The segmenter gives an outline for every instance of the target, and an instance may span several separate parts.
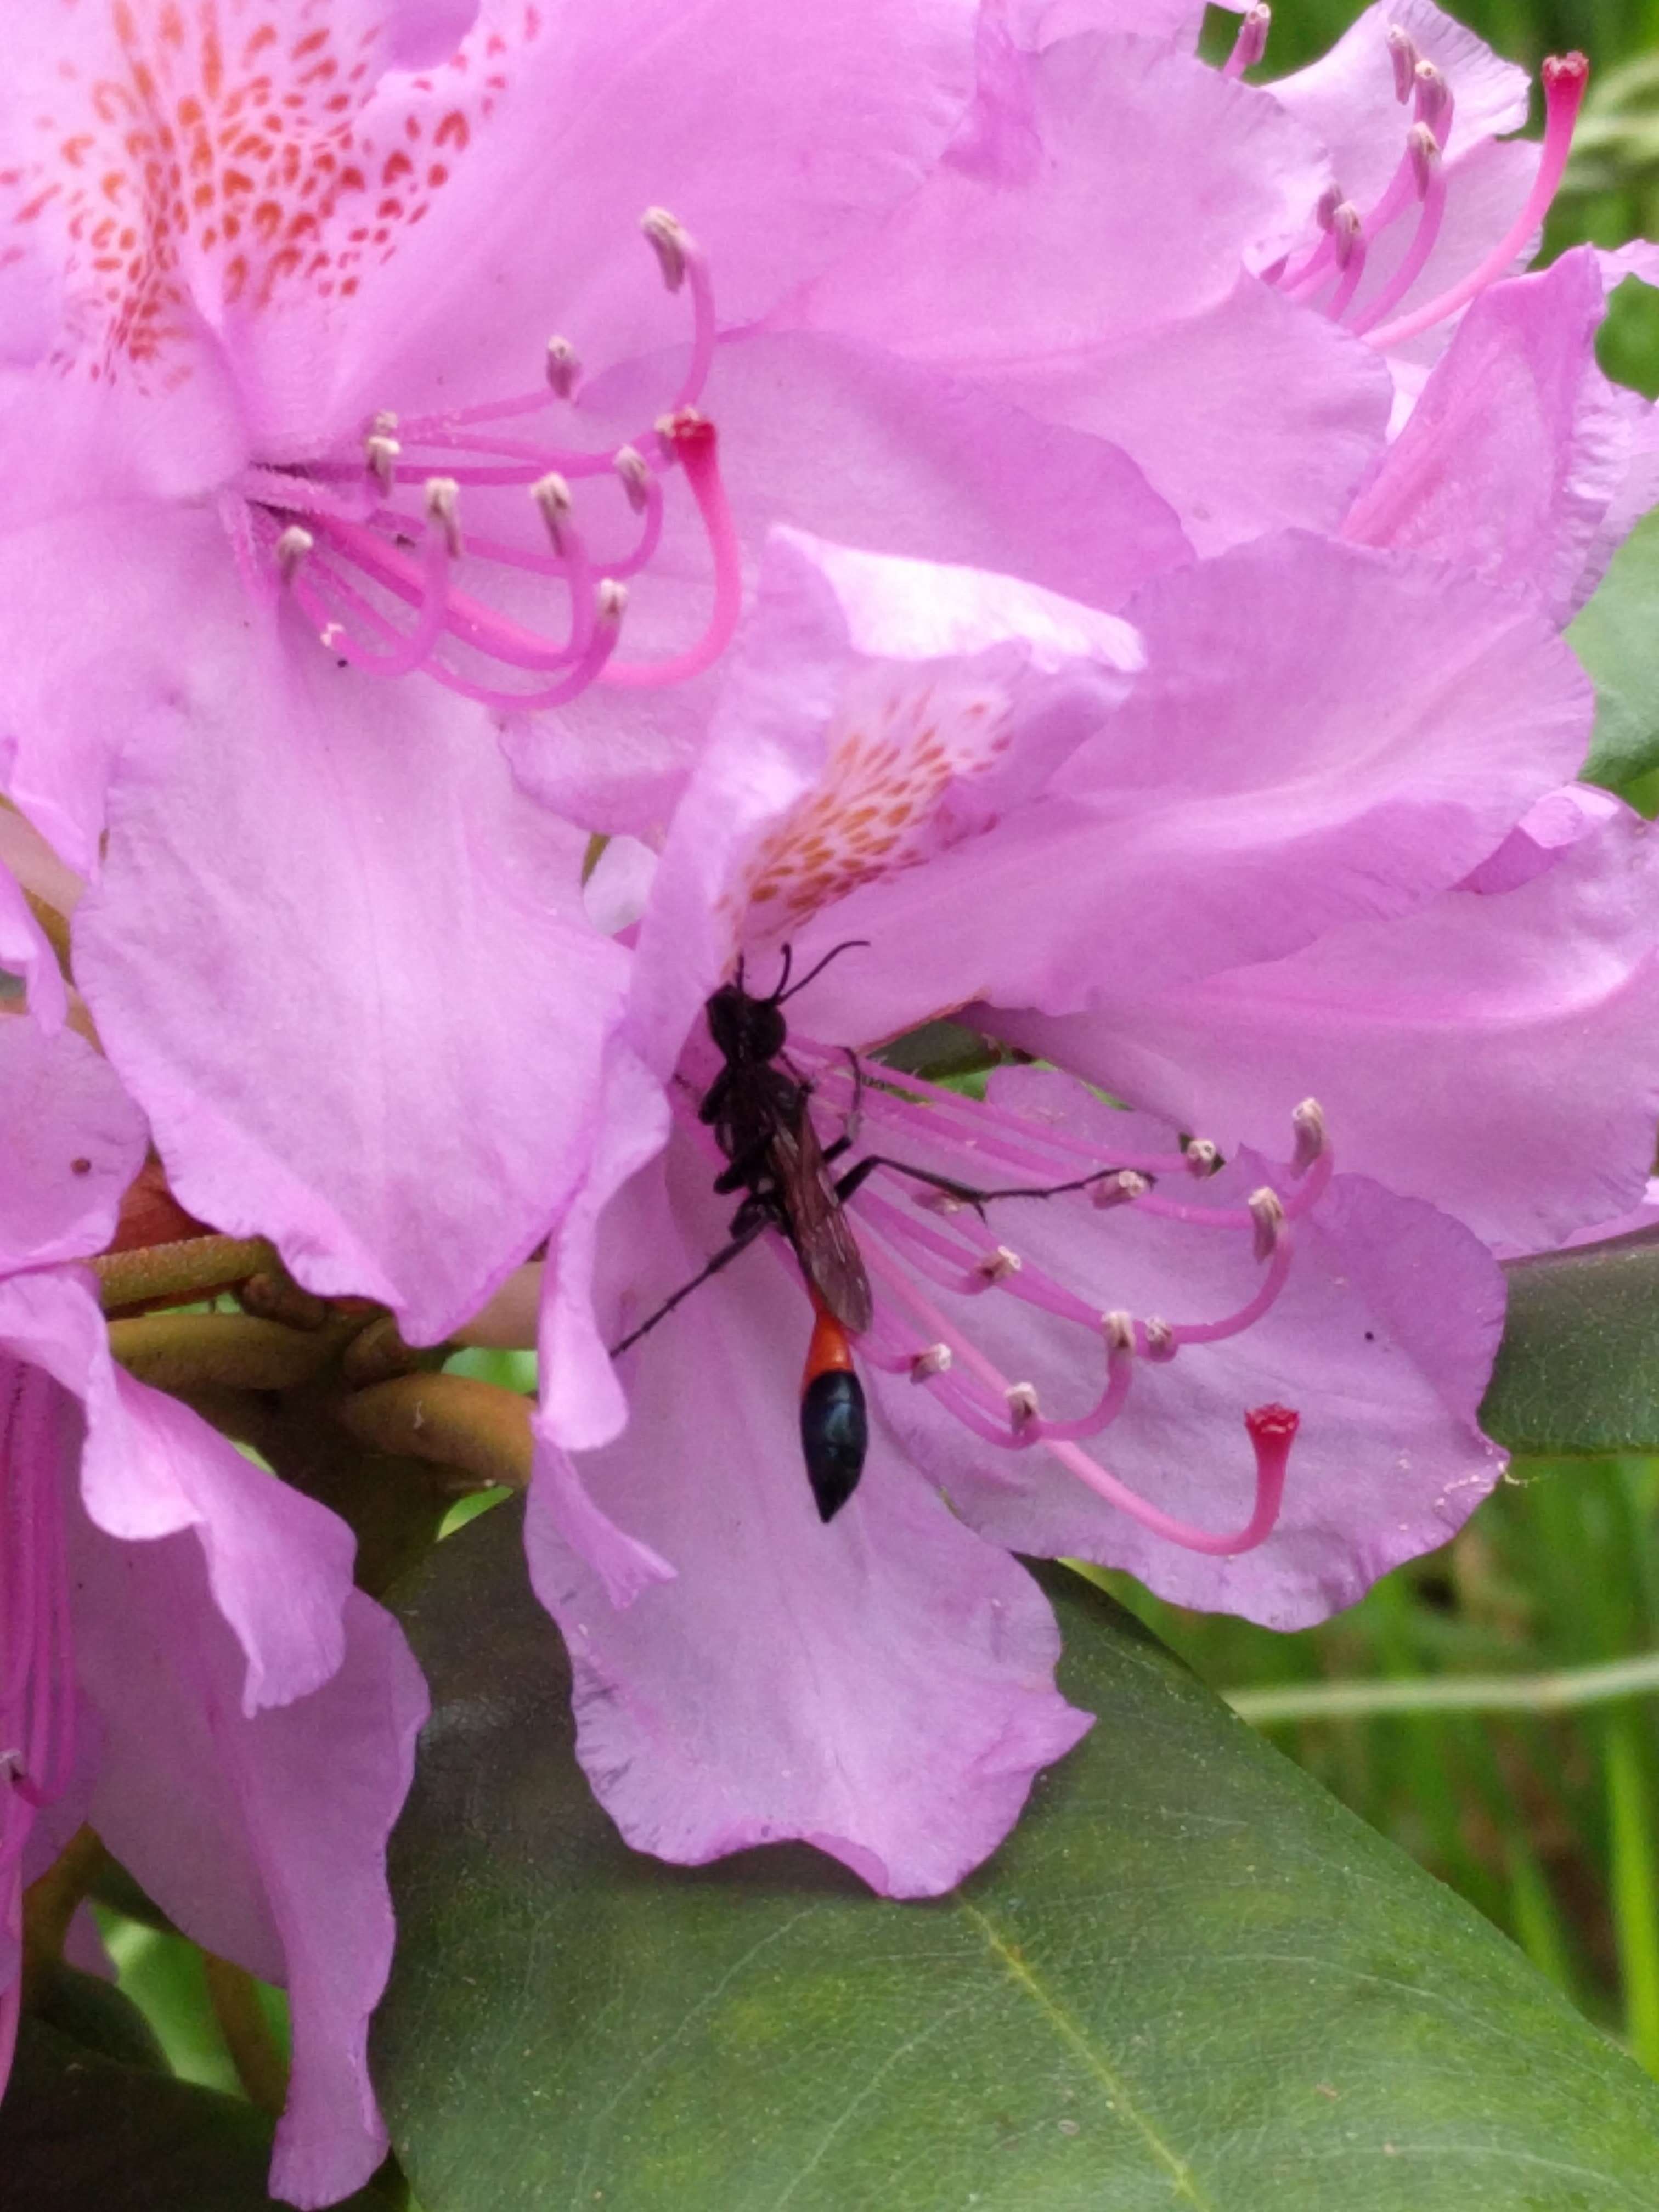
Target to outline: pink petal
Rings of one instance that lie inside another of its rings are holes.
[[[422,87],[388,80],[365,119],[365,131],[399,145],[409,113],[422,125],[422,155],[454,173],[438,190],[417,169],[390,258],[359,267],[360,290],[343,307],[315,301],[304,322],[309,352],[329,360],[331,387],[308,422],[289,417],[289,435],[303,438],[321,413],[330,426],[352,424],[378,409],[446,405],[533,386],[549,335],[562,332],[595,368],[683,336],[684,307],[667,300],[636,225],[647,206],[666,206],[708,252],[723,321],[750,322],[919,184],[958,121],[971,88],[973,15],[949,0],[916,0],[897,10],[877,0],[849,0],[834,10],[777,9],[767,0],[623,0],[613,8],[542,10],[527,38],[522,9],[492,4],[472,43],[471,66]],[[449,113],[465,118],[465,130],[437,143]],[[417,228],[407,218],[412,198],[426,208]],[[500,57],[486,51],[492,34],[506,39]]]
[[[958,880],[963,859],[978,869],[1005,812],[1021,826],[1042,818],[1031,803],[1066,757],[1099,728],[1140,658],[1134,635],[1124,623],[1035,586],[978,571],[858,553],[781,529],[773,534],[756,616],[731,666],[711,738],[672,830],[641,932],[629,1027],[642,1059],[665,1079],[703,1002],[727,970],[742,928],[755,943],[825,926],[809,919],[830,899],[836,921],[859,906],[855,884],[897,872],[897,884]],[[927,950],[919,970],[949,1005],[973,994],[981,946],[969,936],[960,959],[949,939]],[[932,981],[942,964],[951,983]]]
[[[1205,551],[1281,523],[1331,524],[1380,444],[1388,411],[1388,372],[1359,343],[1240,277],[1280,258],[1304,233],[1328,174],[1321,149],[1260,90],[1225,80],[1190,57],[1148,40],[1078,36],[1006,64],[981,89],[982,129],[973,153],[959,144],[875,243],[861,246],[789,311],[816,327],[859,336],[984,384],[1031,413],[1115,441],[1138,461]],[[986,158],[994,122],[1006,150],[1000,162]]]
[[[1385,462],[1343,525],[1343,535],[1356,543],[1411,548],[1502,582],[1533,585],[1559,621],[1565,622],[1594,585],[1607,512],[1627,467],[1629,436],[1619,400],[1595,363],[1595,338],[1604,313],[1603,288],[1593,254],[1581,248],[1544,272],[1497,286],[1472,305]]]
[[[76,1549],[80,1673],[105,1724],[105,1753],[91,1817],[113,1852],[185,1932],[210,1948],[289,1987],[293,2009],[293,2073],[271,2172],[272,2193],[302,2208],[331,2203],[366,2181],[386,2148],[367,2065],[367,2024],[390,1966],[393,1929],[384,1869],[386,1843],[411,1778],[415,1739],[428,1710],[423,1684],[394,1621],[359,1592],[348,1595],[343,1663],[326,1685],[280,1710],[238,1714],[240,1651],[219,1618],[197,1548],[176,1537],[150,1543],[121,1543],[82,1522]]]
[[[1327,177],[1319,143],[1262,91],[1230,81],[1176,49],[1148,39],[1083,33],[1023,58],[981,97],[1022,104],[1018,169],[988,179],[982,165],[947,158],[884,231],[814,286],[801,311],[815,327],[862,336],[945,368],[977,372],[1056,360],[1077,347],[1170,325],[1226,298],[1243,265],[1266,267],[1297,244]]]
[[[119,722],[128,743],[111,787],[103,876],[76,915],[76,969],[112,1060],[146,1110],[179,1201],[228,1233],[270,1235],[313,1289],[375,1297],[398,1309],[411,1337],[441,1337],[524,1257],[571,1188],[605,1030],[620,1004],[626,957],[592,931],[580,906],[582,837],[518,794],[493,744],[428,683],[387,684],[344,669],[241,596],[216,525],[180,522],[158,532],[148,568],[165,626],[140,632],[123,659]],[[82,729],[78,687],[68,683],[40,737]],[[115,708],[93,687],[88,714]]]
[[[870,938],[874,955],[838,961],[800,1000],[799,1018],[808,1033],[838,1042],[878,1040],[978,995],[1008,1008],[1073,1012],[1107,998],[1142,1000],[1205,974],[1285,955],[1339,922],[1408,912],[1484,860],[1531,800],[1574,772],[1587,744],[1592,702],[1577,662],[1531,600],[1404,556],[1383,556],[1288,532],[1154,581],[1127,610],[1145,639],[1148,668],[1127,699],[1057,771],[1044,799],[927,866],[857,890],[796,933],[798,956],[813,957],[843,939]]]
[[[994,390],[1050,420],[1115,441],[1139,462],[1151,484],[1171,504],[1199,551],[1212,555],[1275,527],[1332,528],[1381,453],[1393,389],[1383,361],[1349,332],[1241,271],[1230,294],[1179,320],[1139,333],[1127,344],[1105,337],[1043,363],[1039,370],[986,374]]]
[[[341,1614],[349,1595],[355,1538],[343,1521],[250,1461],[181,1402],[141,1384],[112,1364],[99,1308],[85,1276],[71,1270],[37,1270],[0,1283],[0,1345],[50,1373],[86,1407],[87,1434],[81,1470],[81,1494],[89,1522],[112,1538],[144,1544],[189,1529],[198,1540],[213,1601],[244,1657],[237,1698],[245,1718],[312,1692],[338,1670],[342,1652]]]
[[[592,1153],[581,1188],[553,1231],[542,1292],[538,1330],[542,1395],[538,1431],[553,1445],[584,1451],[611,1441],[627,1421],[627,1407],[595,1319],[593,1300],[601,1218],[613,1198],[661,1149],[668,1136],[669,1112],[662,1085],[620,1038],[610,1046],[594,1126]],[[573,1510],[580,1510],[580,1497],[568,1492]]]
[[[884,1894],[919,1897],[948,1890],[998,1844],[1018,1814],[1035,1771],[1064,1753],[1089,1724],[1052,1687],[1059,1639],[1044,1601],[1018,1566],[964,1529],[878,1435],[859,1493],[830,1527],[820,1524],[799,1459],[795,1396],[811,1314],[790,1261],[755,1250],[630,1354],[631,1426],[619,1441],[581,1461],[582,1478],[605,1510],[672,1562],[678,1577],[620,1612],[532,1502],[526,1537],[537,1591],[560,1622],[573,1656],[579,1756],[599,1796],[633,1846],[687,1864],[761,1843],[800,1838],[836,1856]],[[682,1139],[673,1147],[668,1201],[657,1183],[643,1206],[657,1233],[630,1243],[632,1298],[641,1311],[722,1241],[726,1208],[711,1196],[708,1167]]]
[[[87,1256],[103,1249],[113,1235],[121,1197],[143,1161],[146,1139],[143,1117],[126,1096],[110,1066],[80,1036],[64,1030],[51,1035],[33,1018],[0,1018],[0,1272]]]
[[[1456,889],[1413,915],[1338,929],[1294,957],[1214,976],[1181,993],[1069,1021],[993,1017],[1003,1034],[1230,1147],[1240,1141],[1277,1150],[1290,1107],[1311,1091],[1325,1108],[1340,1162],[1435,1201],[1491,1242],[1534,1249],[1638,1204],[1651,1164],[1659,1097],[1659,960],[1653,945],[1656,854],[1649,827],[1621,807],[1605,823],[1586,815],[1578,840],[1553,848],[1553,862],[1499,894]]]

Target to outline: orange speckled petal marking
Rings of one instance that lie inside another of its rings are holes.
[[[533,7],[475,32],[445,64],[427,72],[386,74],[385,12],[320,0],[60,0],[33,42],[33,80],[12,96],[11,165],[0,172],[1,264],[42,252],[58,261],[68,313],[53,356],[61,368],[97,380],[130,374],[144,384],[176,382],[189,374],[192,329],[299,300],[349,299],[366,266],[389,258],[449,179],[506,86],[508,54],[539,33]]]
[[[945,805],[956,786],[990,769],[1006,755],[1011,743],[1007,696],[999,689],[957,674],[884,675],[882,681],[854,686],[830,734],[823,780],[782,817],[760,844],[737,899],[738,911],[747,906],[755,936],[786,932],[864,883],[912,866],[954,842],[970,826]],[[989,826],[977,817],[972,828]]]

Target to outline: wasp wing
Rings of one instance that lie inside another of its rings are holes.
[[[853,1334],[869,1329],[874,1311],[871,1285],[848,1219],[836,1191],[836,1182],[804,1104],[793,1125],[775,1127],[770,1146],[770,1162],[797,1254],[808,1280],[835,1318]]]

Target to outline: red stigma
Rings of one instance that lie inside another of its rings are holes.
[[[684,465],[692,465],[713,459],[717,441],[715,426],[708,417],[693,407],[681,409],[659,424],[659,433]]]
[[[1244,1422],[1253,1441],[1258,1443],[1289,1443],[1299,1430],[1300,1413],[1274,1402],[1247,1411]]]

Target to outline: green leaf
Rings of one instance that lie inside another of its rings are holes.
[[[8,2203],[38,2212],[269,2212],[265,2182],[270,2147],[270,2124],[246,2104],[166,2075],[118,2063],[37,2021],[23,2022],[13,2076],[0,2116],[0,2162]]]
[[[1066,1687],[1101,1717],[1086,1743],[1044,1778],[1012,1842],[956,1896],[927,1905],[887,1904],[805,1846],[757,1850],[702,1870],[671,1869],[623,1848],[574,1766],[562,1646],[525,1584],[520,1510],[503,1507],[442,1545],[400,1608],[435,1696],[416,1789],[392,1849],[401,1934],[393,1984],[377,2021],[376,2072],[398,2149],[425,2212],[1645,2212],[1659,2197],[1659,2092],[1490,1928],[1246,1728],[1106,1597],[1063,1569],[1044,1571],[1066,1633]]]
[[[52,1962],[45,1972],[44,1986],[33,1993],[33,2013],[43,2023],[91,2051],[128,2065],[165,2075],[171,2071],[164,2048],[145,2015],[130,1996],[112,1984],[59,1961]]]
[[[1566,633],[1596,690],[1596,714],[1590,754],[1583,773],[1589,780],[1620,791],[1659,765],[1659,512],[1644,518],[1616,554],[1602,582]]]
[[[1644,1230],[1594,1248],[1539,1255],[1509,1266],[1509,1304],[1504,1334],[1480,1418],[1492,1437],[1516,1453],[1547,1456],[1659,1451],[1659,1231]]]

